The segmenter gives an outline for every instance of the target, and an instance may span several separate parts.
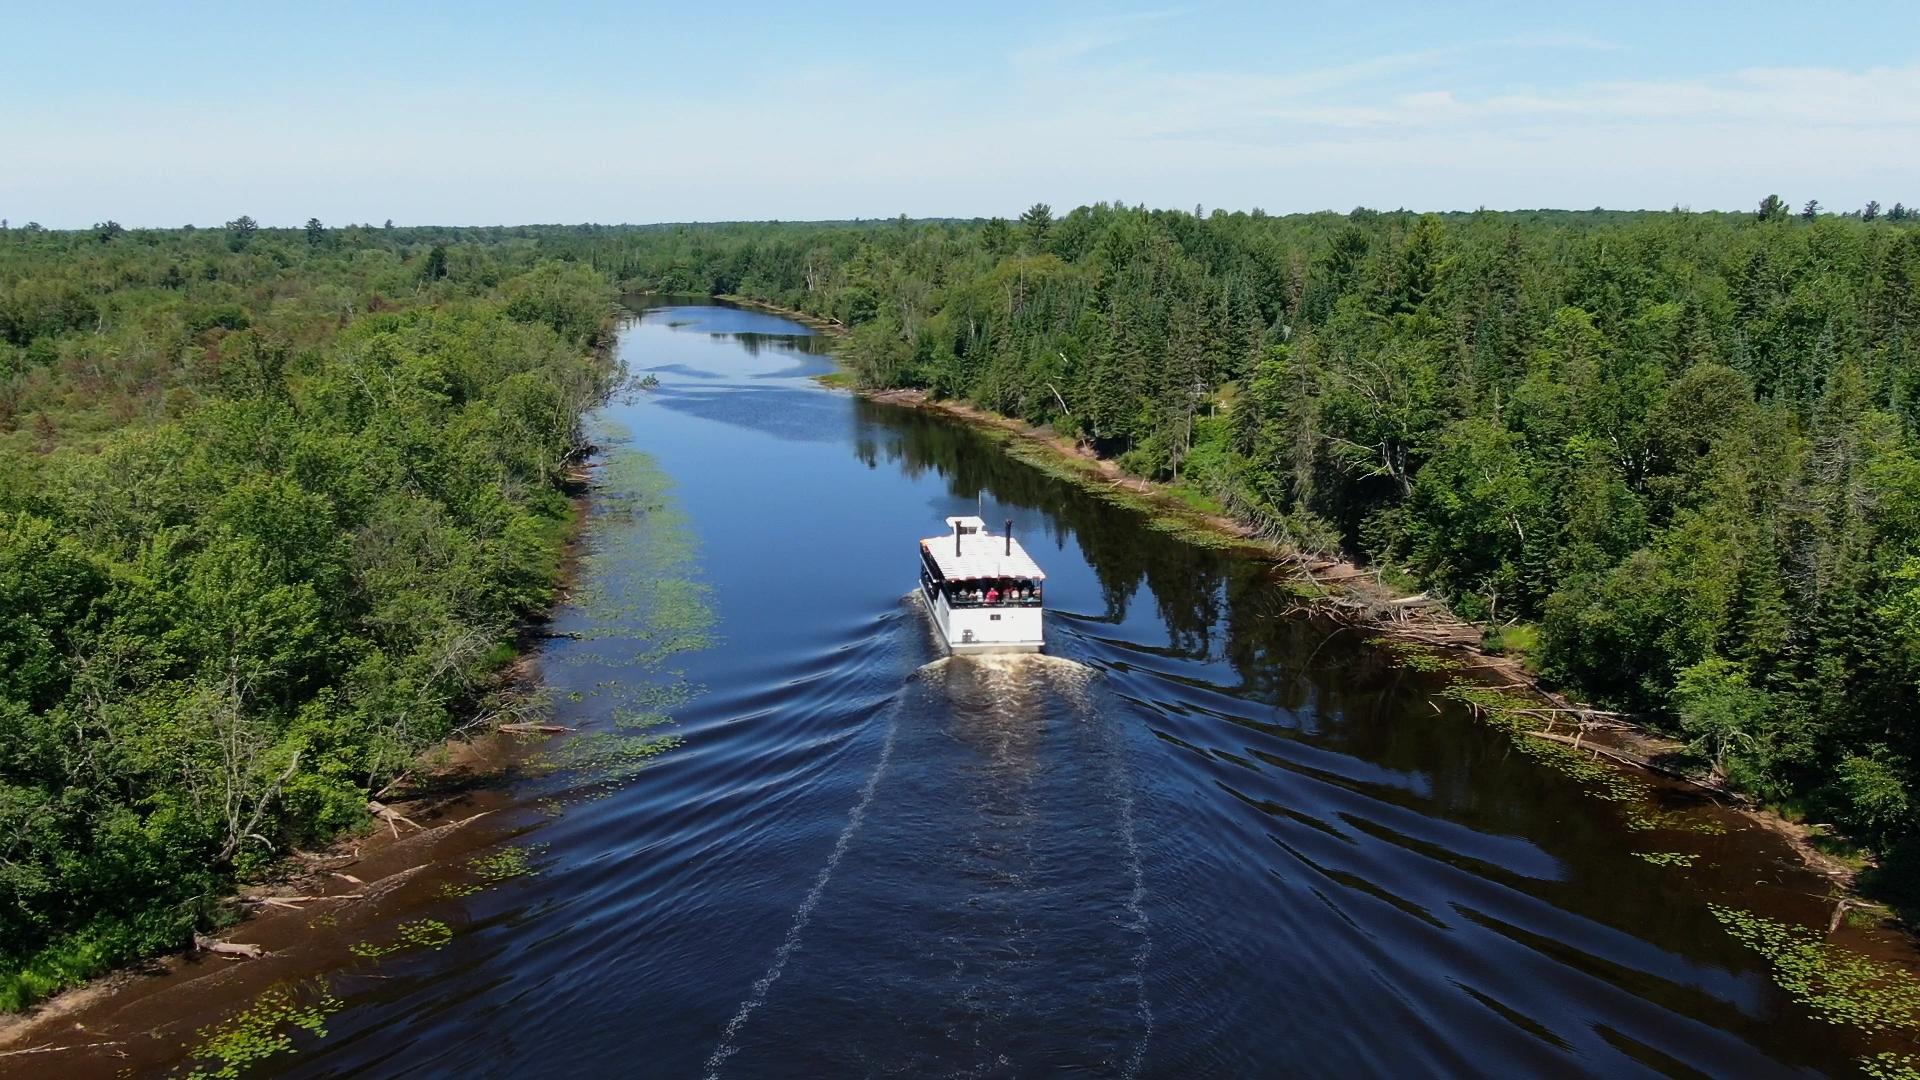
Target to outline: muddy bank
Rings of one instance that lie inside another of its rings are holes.
[[[298,871],[284,880],[249,889],[237,899],[247,916],[191,953],[157,959],[52,997],[27,1013],[0,1020],[0,1074],[80,1077],[140,1074],[179,1060],[185,1050],[219,1038],[219,1027],[280,990],[312,987],[315,998],[327,994],[314,982],[362,954],[365,942],[381,940],[395,920],[443,906],[449,893],[470,887],[477,875],[471,864],[523,829],[494,814],[510,802],[498,788],[475,788],[454,797],[395,804],[404,818],[322,853],[297,858]],[[214,943],[259,951],[253,958],[213,951]]]

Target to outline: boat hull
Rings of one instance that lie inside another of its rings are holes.
[[[947,646],[950,653],[956,655],[1003,654],[1040,653],[1044,644],[1039,642],[1027,643],[964,643],[958,644],[948,641]]]
[[[1018,607],[996,608],[972,607],[952,608],[939,596],[928,596],[926,590],[920,590],[920,598],[949,653],[955,655],[976,655],[1000,653],[1037,653],[1043,651],[1042,609],[1038,607]]]

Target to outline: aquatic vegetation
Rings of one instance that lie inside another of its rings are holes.
[[[452,940],[453,932],[447,924],[436,919],[426,918],[399,923],[395,939],[384,944],[362,941],[350,946],[349,951],[363,959],[373,959],[418,949],[440,949]]]
[[[680,736],[656,731],[672,722],[672,711],[705,689],[688,684],[680,670],[662,670],[664,661],[674,655],[712,646],[717,619],[707,585],[698,578],[698,542],[688,518],[672,499],[672,482],[652,458],[636,450],[622,449],[609,457],[597,494],[577,603],[588,624],[576,635],[581,646],[567,650],[561,659],[573,664],[624,670],[626,675],[598,679],[587,697],[611,700],[606,727],[577,733],[524,763],[530,775],[573,774],[568,791],[539,801],[543,811],[554,816],[570,805],[612,795],[660,756],[683,744]],[[576,691],[569,699],[578,703],[585,698]]]
[[[1654,812],[1640,810],[1650,792],[1642,782],[1590,753],[1563,742],[1536,737],[1548,730],[1539,704],[1508,692],[1458,679],[1442,692],[1443,696],[1467,705],[1474,715],[1515,735],[1515,747],[1524,755],[1584,783],[1600,799],[1625,805],[1630,828],[1637,815],[1651,822]]]
[[[572,662],[651,667],[673,654],[710,647],[717,619],[710,602],[710,589],[696,578],[698,543],[686,515],[671,501],[671,481],[650,456],[625,448],[609,456],[596,493],[596,507],[589,528],[589,548],[576,603],[590,623],[579,635],[585,640],[620,643],[618,651],[584,650],[569,657]]]
[[[539,871],[532,863],[531,856],[546,848],[544,844],[512,846],[468,860],[466,867],[478,880],[462,883],[448,882],[441,886],[441,895],[451,898],[461,898],[473,895],[514,878],[538,875]]]
[[[1376,639],[1378,645],[1394,656],[1396,666],[1422,672],[1437,673],[1460,670],[1467,666],[1459,660],[1436,648],[1415,642],[1387,637]]]
[[[1813,930],[1715,904],[1709,909],[1732,937],[1766,957],[1773,969],[1775,982],[1824,1021],[1870,1032],[1881,1032],[1898,1029],[1920,1029],[1920,979],[1905,970],[1827,943]]]
[[[1695,854],[1666,851],[1659,852],[1633,852],[1635,856],[1653,865],[1687,867],[1693,866],[1699,856]]]
[[[1892,1051],[1885,1051],[1858,1060],[1862,1074],[1874,1080],[1920,1080],[1920,1056]]]
[[[295,1052],[294,1033],[301,1030],[321,1039],[326,1036],[325,1020],[344,1005],[325,980],[302,985],[279,985],[268,990],[241,1012],[196,1032],[197,1043],[184,1047],[189,1068],[183,1075],[194,1080],[237,1078],[262,1061],[279,1054]]]
[[[470,860],[468,866],[487,883],[494,884],[517,877],[536,875],[538,871],[532,864],[530,856],[538,847],[507,847],[491,854]]]
[[[1504,691],[1458,679],[1442,691],[1443,696],[1467,705],[1474,714],[1482,719],[1513,731],[1528,730],[1536,726],[1527,714],[1536,708],[1536,703]]]
[[[1624,821],[1628,828],[1635,831],[1665,831],[1686,832],[1704,835],[1723,835],[1727,829],[1718,820],[1700,815],[1642,805],[1629,807],[1625,811]]]

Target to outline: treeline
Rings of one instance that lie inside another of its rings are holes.
[[[615,298],[610,281],[586,267],[538,259],[534,243],[475,235],[417,236],[378,230],[261,230],[242,220],[219,231],[0,232],[0,1007],[15,1008],[120,961],[182,945],[235,883],[289,850],[366,821],[368,798],[477,709],[512,650],[518,624],[550,601],[568,517],[561,472],[581,446],[580,415],[605,393],[613,373],[597,349]]]
[[[879,223],[855,229],[741,225],[550,241],[639,286],[745,295],[851,324],[848,358],[869,385],[923,387],[1069,432],[1138,474],[1160,478],[1306,548],[1346,548],[1444,593],[1461,612],[1500,626],[1506,641],[1537,639],[1536,661],[1552,681],[1669,726],[1741,788],[1844,827],[1898,861],[1920,800],[1920,340],[1920,229],[1882,216],[1791,215],[1773,198],[1756,214],[1610,213],[1207,215],[1102,205],[970,224]]]

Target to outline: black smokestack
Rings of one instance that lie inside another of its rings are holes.
[[[1012,531],[1013,519],[1006,519],[1005,524],[1005,554],[1010,557],[1011,551]]]
[[[959,522],[956,520],[954,524],[955,554],[956,558],[961,557],[961,530]]]

